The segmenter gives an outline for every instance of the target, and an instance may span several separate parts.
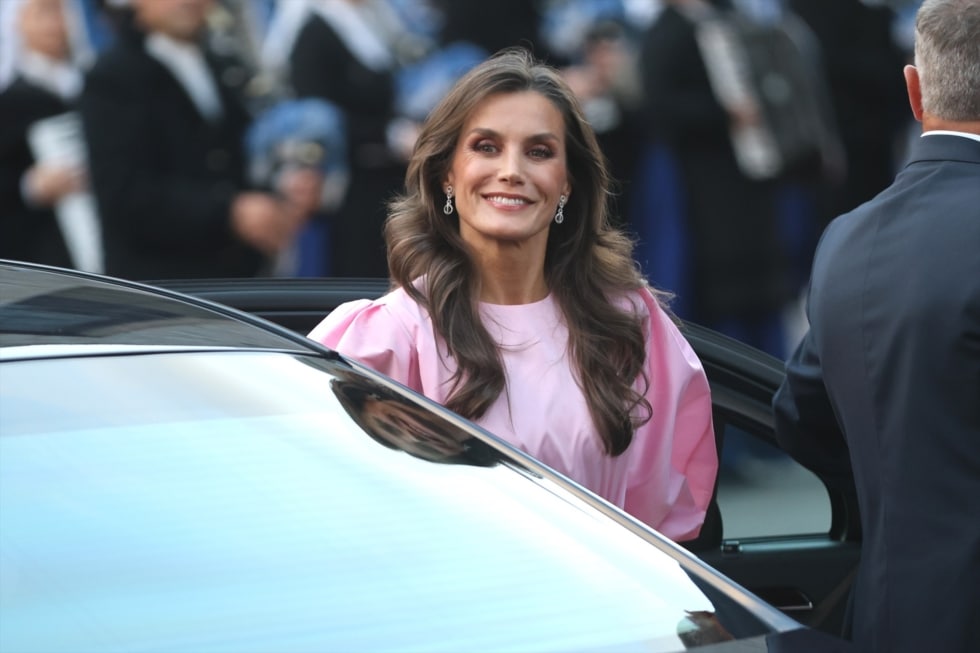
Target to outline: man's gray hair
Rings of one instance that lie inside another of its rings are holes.
[[[948,121],[980,121],[980,0],[924,0],[917,13],[915,27],[915,64],[919,73],[923,110],[933,116]]]

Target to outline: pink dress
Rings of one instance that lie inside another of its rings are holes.
[[[620,507],[672,539],[680,541],[697,537],[711,497],[718,466],[713,429],[709,386],[699,359],[671,320],[648,291],[631,293],[623,306],[633,305],[645,318],[647,341],[647,375],[651,383],[646,395],[654,417],[638,429],[628,449],[616,458],[606,455],[572,371],[566,349],[568,334],[556,301],[551,297],[526,305],[480,305],[485,325],[501,347],[508,388],[476,423]],[[337,307],[308,336],[400,382],[439,403],[446,403],[455,364],[425,311],[400,288],[376,300],[359,300]]]

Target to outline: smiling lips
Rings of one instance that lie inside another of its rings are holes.
[[[489,195],[484,198],[492,204],[507,207],[520,207],[530,205],[531,201],[525,198],[521,197],[497,195]]]

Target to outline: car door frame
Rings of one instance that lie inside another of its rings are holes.
[[[853,486],[840,484],[817,474],[827,493],[831,516],[830,526],[826,532],[730,539],[723,537],[699,546],[697,553],[703,560],[806,625],[835,634],[846,632],[848,598],[860,555],[860,520]],[[779,448],[775,438],[771,400],[784,376],[783,362],[768,354],[724,335],[694,324],[686,324],[682,330],[701,360],[711,384],[716,435],[720,453],[724,448],[723,434],[727,426],[733,426],[755,438],[765,446]]]

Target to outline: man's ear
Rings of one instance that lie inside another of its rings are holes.
[[[903,70],[906,83],[908,96],[913,115],[916,120],[921,122],[923,113],[922,100],[920,81],[917,68],[912,65],[906,65]]]

